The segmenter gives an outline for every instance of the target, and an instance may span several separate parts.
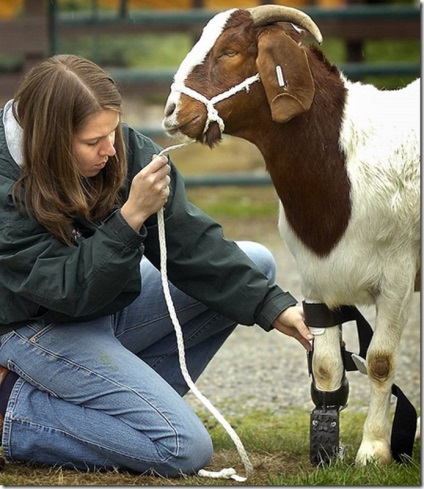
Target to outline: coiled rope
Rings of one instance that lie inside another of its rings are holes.
[[[217,409],[200,391],[194,383],[188,371],[186,363],[184,343],[182,331],[171,296],[169,287],[167,271],[167,251],[165,235],[164,208],[162,208],[157,212],[160,253],[160,259],[161,277],[162,285],[166,302],[176,335],[180,367],[183,377],[192,392],[198,399],[211,413],[215,418],[224,428],[233,441],[244,465],[246,473],[246,477],[239,476],[233,468],[224,469],[218,472],[207,471],[203,469],[198,472],[199,476],[203,477],[235,479],[238,482],[244,482],[253,472],[253,467],[242,443],[239,437],[233,428]],[[174,145],[164,149],[159,154],[159,156],[166,155],[171,151],[185,146],[193,141],[183,143]]]

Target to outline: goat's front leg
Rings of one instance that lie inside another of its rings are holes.
[[[401,335],[406,322],[412,296],[412,291],[403,294],[399,293],[399,300],[382,296],[376,300],[376,318],[375,331],[367,353],[367,370],[371,388],[369,410],[364,426],[363,437],[356,459],[357,463],[365,464],[368,462],[375,461],[380,464],[389,464],[392,460],[390,441],[391,430],[390,415],[390,404],[391,388],[394,381]]]
[[[312,359],[312,373],[316,389],[320,391],[336,391],[341,386],[344,370],[340,347],[341,345],[341,335],[339,326],[334,326],[326,328],[317,335],[315,331],[314,347]]]
[[[315,407],[311,414],[310,439],[310,456],[311,462],[317,465],[326,465],[339,455],[340,451],[339,438],[339,412],[346,404],[349,389],[347,380],[344,374],[344,368],[341,353],[341,338],[339,326],[334,326],[321,329],[311,328],[315,336],[312,354],[311,370],[312,376],[311,394]]]

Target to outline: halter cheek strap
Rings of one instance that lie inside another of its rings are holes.
[[[225,125],[223,119],[219,116],[218,111],[215,107],[215,104],[243,90],[249,93],[250,85],[260,80],[259,74],[250,77],[226,91],[213,97],[213,98],[209,100],[204,96],[191,88],[187,87],[183,84],[173,83],[170,90],[182,93],[205,104],[207,111],[207,118],[203,132],[203,134],[207,131],[211,122],[216,122],[219,126],[221,133],[224,131]]]

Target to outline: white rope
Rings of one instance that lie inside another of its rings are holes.
[[[165,298],[172,322],[174,326],[176,335],[180,367],[183,377],[192,392],[213,415],[216,419],[224,428],[234,442],[245,468],[246,473],[246,477],[242,477],[238,476],[233,468],[225,469],[219,472],[214,472],[202,470],[198,472],[198,476],[215,478],[220,477],[233,479],[239,482],[244,482],[253,472],[253,467],[241,441],[237,434],[232,427],[210,401],[201,393],[192,380],[187,368],[185,356],[184,341],[181,327],[175,309],[170,292],[167,273],[167,253],[165,233],[164,210],[162,207],[158,212],[158,227],[160,251],[160,262],[162,286]],[[159,153],[159,156],[163,155],[174,149],[180,148],[190,143],[190,142],[178,144],[164,149]]]

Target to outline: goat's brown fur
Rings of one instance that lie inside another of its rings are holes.
[[[338,146],[339,132],[345,98],[345,90],[340,80],[337,68],[330,64],[318,48],[303,45],[315,85],[315,94],[310,110],[283,124],[272,122],[266,95],[261,84],[251,87],[252,94],[240,93],[234,96],[239,98],[239,103],[221,101],[217,107],[226,121],[226,133],[248,139],[260,149],[267,163],[267,167],[279,196],[284,206],[288,221],[302,242],[319,256],[326,256],[339,241],[347,226],[351,211],[351,205],[349,196],[350,186],[345,166],[345,159]],[[257,38],[268,29],[275,29],[275,26],[256,28],[246,23],[242,36],[237,29],[239,18],[234,16],[203,64],[196,67],[188,77],[186,83],[188,87],[202,86],[202,93],[207,97],[212,97],[230,85],[234,85],[246,77],[254,74],[257,69],[255,62],[258,55]],[[185,133],[211,146],[222,137],[214,122],[204,136],[200,131],[206,117],[205,107],[199,102],[186,98],[184,102],[184,114],[178,115],[182,120],[185,114],[197,117]],[[301,36],[291,27],[283,23],[279,26],[298,40]],[[220,61],[226,50],[236,52],[235,59],[226,58]],[[258,126],[258,121],[270,121],[265,125]],[[219,65],[220,77],[214,77],[216,73]],[[325,140],[322,127],[326,128]]]

